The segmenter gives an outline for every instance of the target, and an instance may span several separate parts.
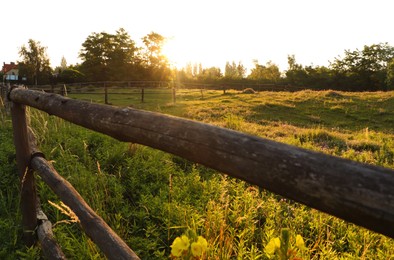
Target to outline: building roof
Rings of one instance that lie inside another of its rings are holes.
[[[3,63],[2,73],[3,72],[5,74],[13,69],[18,69],[18,65],[13,62],[12,62],[9,64]]]

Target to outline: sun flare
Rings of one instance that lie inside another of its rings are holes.
[[[162,52],[167,58],[172,66],[179,69],[184,68],[188,64],[199,64],[201,63],[203,67],[220,66],[225,63],[225,60],[220,59],[223,57],[218,58],[212,46],[208,46],[203,42],[181,38],[172,37],[167,39],[167,41],[163,47]]]
[[[179,69],[186,66],[187,63],[191,63],[195,62],[190,54],[192,53],[192,49],[190,45],[181,42],[175,38],[174,39],[173,37],[168,39],[163,47],[162,52],[167,58],[169,61],[171,66],[173,66]]]

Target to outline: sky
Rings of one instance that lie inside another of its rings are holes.
[[[337,57],[343,55],[345,50],[361,49],[366,45],[386,42],[393,46],[394,42],[392,11],[392,0],[236,0],[113,0],[109,1],[95,0],[20,0],[16,2],[9,2],[9,7],[2,6],[2,31],[0,43],[0,63],[22,60],[18,53],[21,46],[26,45],[30,38],[45,46],[53,68],[60,65],[61,59],[64,55],[68,65],[82,62],[78,57],[82,44],[91,33],[100,32],[115,33],[117,29],[124,28],[138,45],[142,46],[141,38],[154,31],[168,38],[168,43],[164,50],[173,65],[181,68],[188,62],[199,62],[204,67],[214,66],[223,68],[226,62],[240,62],[250,70],[253,66],[253,59],[262,64],[271,61],[279,66],[282,71],[287,69],[287,55],[295,55],[297,62],[305,65],[326,66]]]

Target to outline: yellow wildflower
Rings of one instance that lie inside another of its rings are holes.
[[[180,236],[182,237],[177,237],[173,242],[171,246],[172,250],[171,249],[171,254],[176,257],[178,257],[182,255],[184,251],[187,251],[189,247],[190,243],[188,237],[185,235]]]
[[[197,240],[197,242],[193,242],[191,245],[191,251],[193,256],[197,257],[202,256],[202,254],[206,252],[207,248],[207,243],[206,239],[201,236],[199,236]]]
[[[301,235],[297,235],[296,238],[296,247],[300,248],[298,249],[303,249],[305,248],[305,244],[303,239]]]
[[[275,254],[276,250],[280,248],[280,240],[277,236],[276,238],[271,239],[267,245],[266,246],[264,250],[268,255],[272,255]]]

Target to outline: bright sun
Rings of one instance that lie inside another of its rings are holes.
[[[186,66],[186,64],[191,62],[192,63],[196,61],[191,58],[190,52],[191,53],[192,53],[191,48],[184,44],[182,44],[178,39],[178,41],[174,38],[169,38],[166,43],[163,47],[162,52],[168,59],[171,65],[179,69]]]
[[[218,43],[202,39],[191,39],[186,37],[180,38],[170,37],[172,38],[168,38],[165,44],[163,47],[162,52],[168,59],[171,65],[172,66],[178,69],[184,68],[188,64],[201,64],[203,68],[216,67],[222,68],[228,60],[230,54],[234,54],[231,51],[225,48]],[[236,60],[237,62],[240,60]]]
[[[162,52],[168,59],[171,65],[179,69],[183,68],[189,63],[195,64],[197,63],[201,63],[203,67],[219,66],[226,61],[218,60],[214,53],[211,53],[213,50],[211,46],[204,46],[201,42],[189,40],[183,38],[179,38],[171,37],[173,38],[168,38],[166,43],[163,47]]]

